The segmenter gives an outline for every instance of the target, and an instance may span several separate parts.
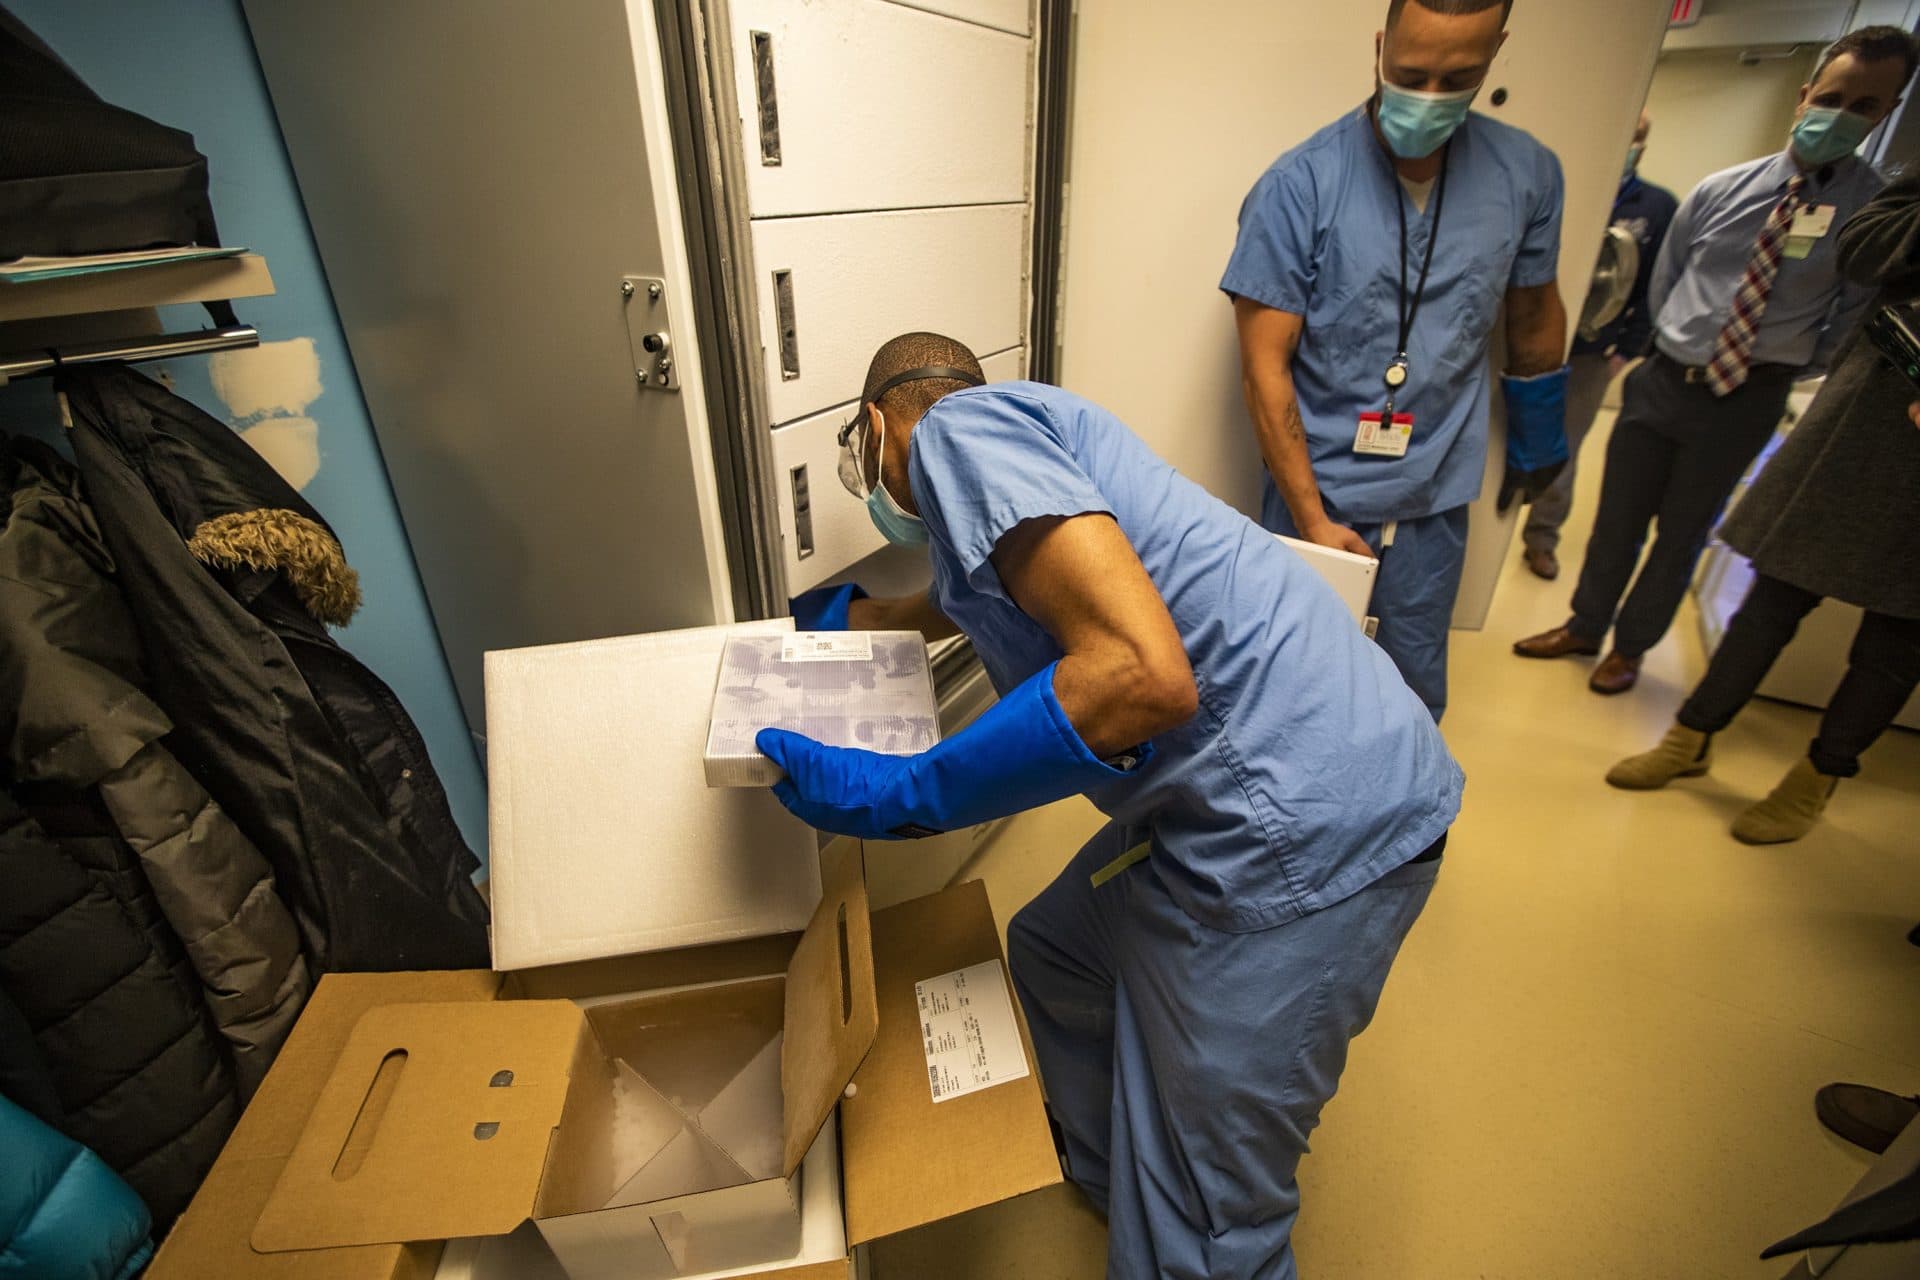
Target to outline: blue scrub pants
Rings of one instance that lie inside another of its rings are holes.
[[[1324,498],[1328,517],[1355,530],[1381,558],[1369,612],[1379,620],[1375,638],[1438,724],[1445,711],[1448,693],[1447,662],[1450,626],[1464,568],[1469,509],[1464,506],[1437,514],[1398,522],[1392,546],[1382,548],[1385,524],[1349,522]],[[1284,503],[1269,480],[1263,505],[1262,523],[1269,531],[1300,537]]]
[[[1295,1170],[1346,1062],[1348,1042],[1369,1024],[1394,956],[1430,894],[1442,860],[1407,864],[1334,906],[1265,930],[1230,934],[1199,924],[1171,900],[1150,857],[1095,887],[1092,878],[1145,836],[1112,823],[1093,838],[1052,885],[1013,918],[1008,932],[1011,973],[1029,1023],[1049,1103],[1065,1137],[1070,1173],[1109,1220],[1109,1279],[1155,1277],[1183,1280],[1290,1280],[1297,1275],[1289,1238],[1300,1204]]]

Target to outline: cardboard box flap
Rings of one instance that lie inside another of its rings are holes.
[[[871,919],[876,994],[884,1014],[872,1049],[854,1077],[855,1090],[840,1108],[849,1243],[863,1243],[1055,1184],[1063,1180],[1024,1026],[1014,1017],[1027,1074],[935,1102],[916,992],[917,984],[994,961],[1006,983],[1004,956],[984,885],[972,882],[877,912]]]
[[[825,894],[797,947],[787,972],[781,1077],[784,1101],[784,1171],[789,1177],[797,1169],[874,1042],[878,1024],[870,919],[861,846],[848,847],[825,871]]]
[[[267,1252],[507,1234],[529,1216],[538,1195],[554,1129],[560,1123],[582,1041],[592,1041],[582,1013],[568,1000],[384,1005],[369,1010],[354,1027],[252,1234],[254,1249]]]
[[[791,619],[492,652],[485,656],[493,963],[503,971],[796,931],[807,923],[820,896],[815,834],[764,789],[717,790],[707,787],[703,762],[712,698],[725,639],[740,632],[791,630]]]

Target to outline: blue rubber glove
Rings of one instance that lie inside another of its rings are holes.
[[[1566,465],[1569,454],[1565,425],[1569,368],[1565,366],[1552,372],[1525,378],[1503,375],[1501,381],[1507,412],[1507,460],[1497,508],[1503,514],[1522,493],[1529,503],[1544,494]]]
[[[868,598],[868,593],[855,584],[845,584],[841,586],[816,588],[790,600],[790,611],[795,620],[796,629],[800,631],[843,631],[849,629],[849,608],[854,600]]]
[[[1138,747],[1122,769],[1093,756],[1061,708],[1053,687],[1056,662],[1018,686],[963,731],[923,753],[903,757],[825,745],[786,730],[762,729],[756,746],[785,770],[788,776],[772,790],[790,811],[820,831],[872,839],[924,836],[986,822],[1122,780],[1150,756],[1151,746]]]

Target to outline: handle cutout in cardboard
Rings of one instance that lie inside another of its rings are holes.
[[[404,1049],[394,1049],[380,1060],[332,1168],[332,1177],[337,1181],[349,1180],[359,1170],[395,1092],[409,1056]]]
[[[871,1048],[878,1023],[874,986],[870,920],[861,847],[854,845],[836,857],[831,849],[823,873],[823,898],[796,948],[787,972],[780,1069],[785,1111],[783,1126],[783,1174],[789,1176],[798,1168],[856,1070]]]
[[[849,942],[846,905],[843,901],[839,907],[837,919],[838,947],[838,968],[840,980],[841,1004],[840,1022],[843,1027],[850,1022],[852,1014],[852,982],[850,972]]]

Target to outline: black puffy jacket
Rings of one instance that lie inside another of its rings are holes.
[[[478,862],[464,844],[417,730],[389,688],[331,640],[326,624],[343,625],[358,603],[357,584],[336,539],[311,506],[228,427],[136,372],[112,366],[81,366],[60,375],[73,417],[72,439],[86,487],[140,632],[155,700],[175,723],[168,745],[268,859],[316,971],[486,967],[486,905],[470,880]]]
[[[108,895],[172,976],[193,1017],[190,1030],[173,1018],[172,1000],[153,1010],[101,986],[85,928],[42,920],[33,909],[13,919],[19,942],[0,936],[0,988],[15,1008],[32,1009],[27,1031],[59,1097],[54,1115],[33,1106],[42,1089],[17,1100],[99,1153],[133,1182],[163,1222],[188,1199],[232,1119],[264,1076],[303,1006],[312,984],[292,916],[277,895],[266,861],[163,744],[171,723],[144,692],[138,636],[112,576],[113,565],[70,465],[39,443],[0,438],[0,729],[0,768],[21,829],[5,880],[56,892],[26,894],[28,902],[63,904],[71,866]],[[211,1026],[218,1071],[195,1070],[190,1094],[168,1059],[203,1037]],[[157,1046],[139,1031],[157,1017],[184,1038]],[[116,926],[105,915],[86,915],[110,953]],[[177,1153],[150,1149],[153,1136],[186,1134]],[[139,987],[141,969],[127,968],[124,976]],[[111,1088],[88,1089],[88,1080],[111,1081]]]
[[[229,1066],[178,942],[171,939],[151,895],[138,892],[141,877],[105,826],[76,811],[58,839],[4,792],[0,792],[0,998],[17,1033],[0,1037],[0,1074],[11,1096],[57,1129],[94,1150],[135,1187],[163,1229],[186,1207],[237,1120],[240,1106]]]

